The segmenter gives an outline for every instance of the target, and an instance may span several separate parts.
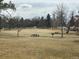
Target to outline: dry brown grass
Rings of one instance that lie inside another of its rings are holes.
[[[7,31],[2,31],[0,34],[0,59],[79,59],[79,45],[77,41],[77,43],[73,41],[75,40],[79,40],[79,36],[73,35],[66,35],[65,33],[64,38],[61,38],[60,35],[55,35],[53,39],[50,34],[51,32],[55,32],[49,29],[23,29],[20,33],[20,37],[18,37],[16,36],[16,32],[15,30]],[[37,33],[41,36],[39,37],[31,37],[29,36],[33,33]],[[54,31],[58,31],[60,30],[56,30]]]

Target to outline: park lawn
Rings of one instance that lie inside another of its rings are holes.
[[[16,33],[17,30],[5,31],[0,32],[0,59],[79,59],[79,43],[78,39],[79,41],[79,36],[73,35],[67,34],[69,35],[65,34],[63,39],[62,37],[61,39],[61,35],[54,35],[53,39],[52,36],[50,34],[51,32],[55,32],[49,29],[33,29],[35,30],[31,29],[23,29],[20,33],[20,37],[17,37],[16,35],[17,31]],[[29,36],[33,33],[37,33],[41,36],[39,37],[31,37]],[[56,31],[58,31],[57,29]]]

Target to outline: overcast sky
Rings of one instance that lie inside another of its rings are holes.
[[[56,5],[63,3],[67,8],[67,10],[76,10],[74,11],[79,10],[79,0],[5,0],[5,2],[7,2],[11,1],[15,3],[17,9],[16,12],[11,12],[13,11],[9,10],[12,15],[16,16],[20,16],[26,18],[31,18],[37,16],[44,16],[48,14],[49,12],[51,15],[56,8]],[[5,13],[5,12],[4,11],[4,13]]]

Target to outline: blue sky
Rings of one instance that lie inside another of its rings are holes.
[[[9,13],[12,14],[14,16],[20,16],[26,18],[30,18],[38,16],[45,16],[49,13],[52,14],[54,10],[55,10],[57,5],[63,3],[64,5],[65,6],[66,6],[68,11],[72,10],[76,10],[74,11],[79,10],[79,0],[5,0],[5,2],[7,2],[11,1],[15,3],[17,9],[16,12],[14,12],[10,10],[7,10],[11,12]],[[6,13],[6,14],[8,13],[4,12],[2,13]]]

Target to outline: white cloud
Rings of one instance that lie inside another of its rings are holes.
[[[13,1],[17,7],[16,13],[14,14],[22,16],[26,18],[28,17],[31,18],[29,17],[34,17],[35,15],[38,16],[42,15],[42,16],[47,14],[48,13],[52,13],[53,11],[54,10],[55,10],[56,5],[60,3],[63,3],[66,7],[67,5],[67,9],[70,10],[74,10],[79,9],[78,4],[79,6],[79,0],[5,0],[5,2]],[[35,6],[37,7],[39,8],[35,8]],[[36,3],[37,3],[37,4],[36,5]],[[39,3],[41,4],[38,4]],[[34,5],[33,6],[33,4],[34,4]],[[42,7],[42,5],[43,5],[43,6]]]
[[[18,7],[25,8],[32,8],[32,5],[30,4],[22,4]]]

